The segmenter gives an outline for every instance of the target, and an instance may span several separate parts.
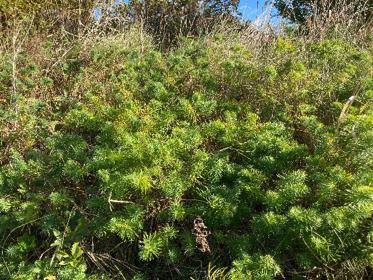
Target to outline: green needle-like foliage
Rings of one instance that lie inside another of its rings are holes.
[[[11,91],[10,55],[5,51],[0,55],[0,279],[210,279],[260,279],[368,279],[373,267],[373,195],[372,182],[373,136],[372,131],[373,51],[371,47],[360,47],[341,39],[331,39],[303,41],[289,36],[275,38],[259,52],[242,43],[237,34],[185,40],[175,49],[163,54],[152,47],[127,44],[121,38],[110,38],[94,45],[76,46],[48,72],[41,56],[53,51],[47,43],[38,57],[24,51],[19,58],[16,105],[7,93]],[[355,100],[347,109],[343,109],[351,95]],[[197,220],[202,218],[204,227]]]

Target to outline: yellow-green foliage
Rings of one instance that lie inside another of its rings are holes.
[[[340,39],[305,43],[293,38],[278,38],[258,55],[243,45],[223,36],[208,39],[186,40],[177,49],[163,54],[148,46],[144,49],[125,46],[115,40],[82,50],[77,45],[52,72],[47,72],[27,53],[20,53],[16,100],[12,100],[10,54],[1,53],[0,88],[0,279],[218,279],[256,279],[337,277],[367,277],[373,265],[372,135],[373,49],[360,49]],[[199,252],[192,232],[193,220],[198,216],[202,217],[211,234],[208,239],[211,253]],[[342,117],[342,110],[351,95],[356,99]]]

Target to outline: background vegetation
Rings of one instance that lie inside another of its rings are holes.
[[[331,18],[311,9],[312,25],[296,20],[276,29],[267,24],[260,26],[241,21],[237,16],[237,1],[204,1],[203,13],[196,9],[197,1],[182,2],[136,1],[121,5],[92,1],[60,1],[45,10],[45,1],[0,1],[1,39],[0,74],[0,279],[42,279],[46,280],[119,279],[371,279],[373,263],[373,151],[372,116],[373,78],[373,48],[369,13],[350,14],[329,6],[340,16]]]

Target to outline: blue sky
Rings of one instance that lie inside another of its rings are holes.
[[[256,20],[254,19],[262,13],[262,12],[265,0],[241,0],[239,6],[240,11],[242,14],[243,18],[250,20]]]

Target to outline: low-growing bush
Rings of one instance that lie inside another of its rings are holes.
[[[1,53],[0,90],[0,279],[304,279],[360,279],[371,276],[373,261],[372,135],[373,49],[361,49],[343,40],[334,39],[305,43],[296,38],[280,37],[258,54],[234,37],[215,36],[207,38],[186,40],[176,50],[161,54],[148,44],[145,49],[123,44],[119,39],[104,41],[88,49],[77,46],[51,71],[46,71],[26,52],[20,56],[16,100],[12,99],[10,54]]]

